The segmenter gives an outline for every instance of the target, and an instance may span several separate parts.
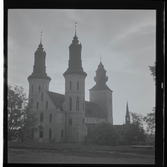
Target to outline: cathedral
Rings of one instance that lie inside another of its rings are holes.
[[[97,83],[90,90],[90,101],[85,101],[85,80],[87,73],[83,70],[82,63],[81,54],[82,46],[78,39],[75,29],[75,34],[73,38],[72,42],[69,47],[69,53],[68,68],[63,74],[65,81],[65,95],[49,91],[49,85],[51,78],[47,75],[45,63],[46,53],[44,50],[41,39],[39,45],[34,55],[35,56],[33,70],[32,74],[28,77],[29,87],[29,104],[31,107],[31,112],[35,113],[35,117],[37,118],[36,126],[32,133],[33,141],[42,142],[84,142],[85,138],[88,132],[88,124],[96,124],[102,122],[109,122],[113,124],[112,91],[106,84],[108,78],[106,75],[106,71],[103,64],[102,65],[101,59],[97,68],[96,73],[94,80]],[[130,123],[128,104],[127,105],[125,120],[126,124]]]

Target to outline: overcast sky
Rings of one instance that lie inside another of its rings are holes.
[[[82,45],[82,62],[83,68],[87,75],[85,82],[86,100],[89,100],[89,89],[95,85],[94,76],[100,61],[100,53],[102,58],[102,62],[107,72],[108,80],[107,84],[113,92],[113,118],[114,124],[121,124],[125,122],[126,102],[128,101],[130,111],[146,115],[146,113],[151,112],[153,107],[155,106],[155,85],[148,66],[153,65],[155,60],[156,10],[73,10],[27,9],[10,9],[8,12],[8,83],[13,86],[16,85],[23,87],[28,97],[28,90],[29,86],[27,78],[33,72],[34,58],[34,54],[40,42],[40,32],[43,31],[42,43],[47,55],[46,56],[46,73],[51,77],[50,90],[51,91],[63,94],[65,93],[65,81],[63,74],[66,70],[68,66],[69,52],[69,46],[71,43],[74,36],[75,26],[75,22],[77,22],[77,36]]]

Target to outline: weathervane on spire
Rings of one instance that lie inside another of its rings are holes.
[[[41,31],[40,38],[40,44],[42,44],[42,32],[44,31]]]
[[[76,32],[77,22],[75,22],[75,35],[76,37]]]
[[[100,63],[102,59],[101,57],[101,53],[100,55]]]

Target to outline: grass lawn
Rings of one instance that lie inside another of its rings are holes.
[[[16,142],[9,142],[8,145],[8,162],[11,163],[91,163],[106,164],[104,163],[113,164],[154,164],[154,150],[150,149],[131,148],[131,146],[99,146],[90,144],[88,145],[69,143],[44,143]]]

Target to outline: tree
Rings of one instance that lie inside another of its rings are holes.
[[[147,126],[147,132],[151,138],[152,137],[155,135],[155,106],[152,111],[154,112],[148,113],[147,114],[143,119],[145,122]]]
[[[156,78],[156,62],[153,66],[149,66],[151,73],[151,74],[153,77],[154,82]]]
[[[93,141],[95,144],[102,145],[116,145],[118,137],[118,134],[116,130],[113,125],[112,125],[108,122],[102,122],[98,124],[97,124],[94,126],[93,127],[92,131],[94,135],[94,137]]]
[[[8,109],[8,140],[11,140],[12,138],[17,137],[17,135],[20,130],[24,125],[24,117],[26,109],[27,104],[27,100],[26,95],[27,94],[23,93],[23,88],[21,87],[15,86],[12,90],[12,86],[9,85],[8,88]]]
[[[11,140],[15,138],[23,140],[26,138],[30,138],[30,136],[33,136],[29,134],[33,131],[32,130],[36,120],[33,113],[30,112],[30,107],[28,107],[27,102],[26,94],[24,93],[24,89],[21,87],[15,86],[13,89],[11,85],[9,85],[8,88],[8,98],[7,96],[8,102],[8,140]]]
[[[19,133],[18,137],[19,135],[19,137],[22,141],[27,140],[33,140],[34,134],[37,129],[36,125],[35,127],[37,121],[36,114],[31,111],[31,107],[29,107],[31,106],[27,107],[24,119],[24,126],[20,129]]]
[[[142,114],[141,114],[130,112],[131,117],[132,119],[132,123],[128,125],[129,124],[125,125],[124,124],[123,132],[124,130],[125,141],[126,139],[127,143],[131,144],[133,142],[144,142],[145,140],[145,132],[143,126],[143,118]]]

